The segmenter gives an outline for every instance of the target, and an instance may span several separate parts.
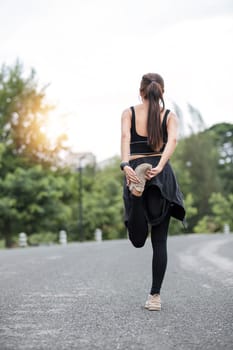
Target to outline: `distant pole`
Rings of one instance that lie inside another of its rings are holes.
[[[92,157],[92,153],[85,152],[77,155],[77,163],[76,172],[77,170],[79,175],[78,182],[78,221],[77,225],[78,229],[78,240],[82,241],[86,238],[84,236],[83,217],[83,171],[84,167],[82,162],[84,159],[85,163],[85,166],[89,161],[89,164],[91,164],[90,160],[90,154]]]
[[[79,211],[78,218],[78,224],[79,240],[82,241],[83,241],[83,211],[82,194],[83,189],[82,176],[82,169],[81,158],[80,160],[80,164],[78,169],[79,173],[79,190],[78,207],[78,213]]]

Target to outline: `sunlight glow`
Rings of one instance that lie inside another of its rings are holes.
[[[49,114],[46,120],[41,128],[42,132],[46,135],[51,143],[52,144],[56,141],[58,137],[65,134],[69,139],[69,135],[65,126],[66,122],[66,116],[59,116],[57,113],[57,111],[54,111]]]

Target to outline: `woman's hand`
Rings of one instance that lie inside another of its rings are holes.
[[[158,167],[157,165],[154,169],[153,167],[152,169],[147,171],[146,175],[146,179],[149,180],[158,175],[163,169],[162,167],[158,165]]]
[[[130,166],[125,166],[124,169],[124,173],[126,177],[126,182],[128,187],[129,186],[131,182],[136,183],[140,183],[140,181],[135,172]]]

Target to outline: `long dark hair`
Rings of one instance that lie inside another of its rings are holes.
[[[164,81],[162,77],[158,74],[154,73],[148,73],[143,76],[141,81],[140,90],[141,96],[145,99],[149,101],[149,105],[147,123],[147,127],[148,143],[152,149],[156,150],[156,151],[160,149],[163,143],[163,138],[161,125],[160,118],[160,113],[164,110],[165,106],[163,97],[164,87]]]

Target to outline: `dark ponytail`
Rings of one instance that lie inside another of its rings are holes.
[[[164,87],[164,83],[162,78],[159,74],[150,73],[143,76],[140,89],[141,94],[143,98],[149,100],[149,105],[147,123],[147,127],[148,143],[154,151],[159,151],[163,144],[163,138],[160,117],[160,113],[164,110],[165,106],[163,97]]]

